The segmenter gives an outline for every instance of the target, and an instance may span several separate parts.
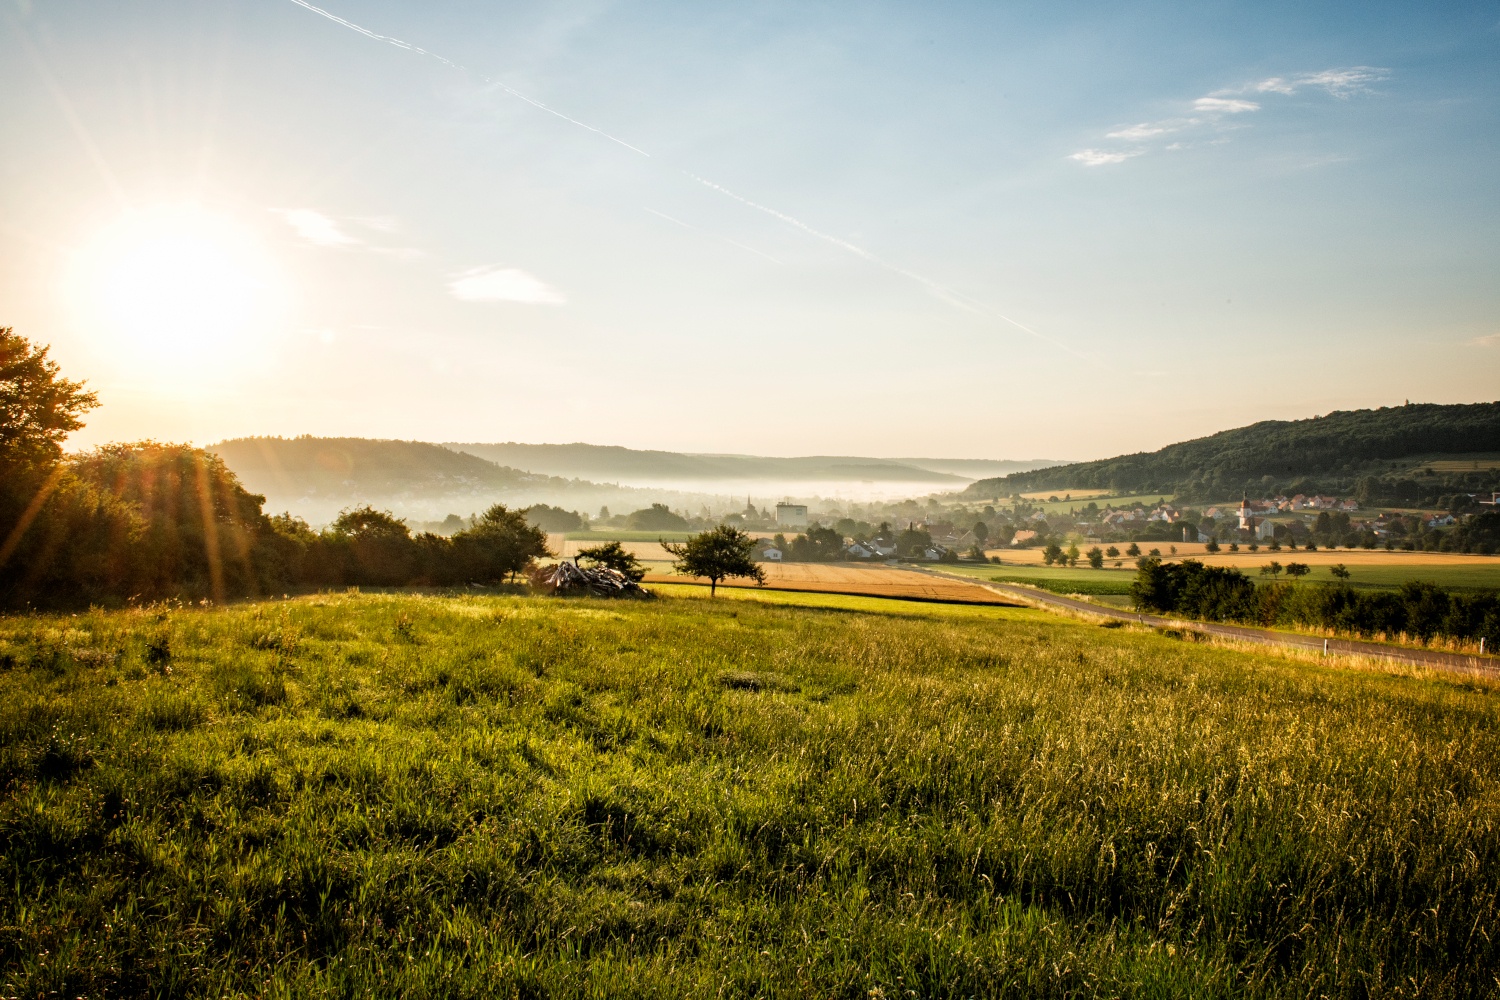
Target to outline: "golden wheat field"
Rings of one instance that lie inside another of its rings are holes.
[[[767,587],[790,590],[861,595],[879,597],[996,604],[1014,603],[981,586],[958,579],[947,579],[918,571],[884,566],[818,563],[792,563],[788,564],[764,564]],[[663,572],[652,572],[646,578],[647,583],[682,583],[689,578]],[[753,580],[731,580],[719,586],[754,587]]]

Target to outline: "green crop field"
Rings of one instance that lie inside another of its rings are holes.
[[[635,531],[601,528],[597,530],[566,533],[565,538],[570,541],[589,543],[601,543],[609,541],[636,542],[654,542],[661,540],[676,542],[686,541],[696,533],[689,531]]]
[[[939,571],[987,582],[1023,583],[1061,594],[1077,593],[1088,595],[1128,595],[1136,574],[1132,560],[1125,560],[1129,568],[1096,570],[1088,568],[969,564],[944,564],[938,567]]]
[[[1040,612],[744,591],[712,600],[686,587],[687,596],[614,603],[509,596],[325,595],[257,605],[0,618],[0,981],[5,996],[676,997],[1495,997],[1500,959],[1500,691],[1481,682],[1329,667],[1053,617]]]
[[[1059,593],[1079,593],[1089,595],[1126,595],[1135,576],[1134,559],[1123,557],[1124,567],[1114,568],[1110,559],[1105,569],[1097,570],[1086,567],[1055,567],[982,564],[943,564],[930,567],[939,571],[981,580],[1026,583]],[[1461,564],[1412,564],[1412,560],[1393,558],[1390,564],[1350,565],[1350,584],[1359,588],[1395,590],[1410,580],[1430,581],[1451,590],[1500,589],[1500,560],[1467,560]],[[1299,560],[1299,552],[1263,550],[1254,557],[1263,564],[1275,561],[1285,564]],[[1305,582],[1336,582],[1326,565],[1314,565]],[[1249,564],[1241,569],[1248,576],[1260,578],[1257,567]]]

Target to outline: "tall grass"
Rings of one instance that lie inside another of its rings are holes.
[[[1494,690],[1480,684],[1347,672],[1011,610],[900,607],[896,614],[694,598],[623,604],[519,598],[340,595],[249,607],[0,619],[0,987],[6,995],[673,996],[1479,996],[1496,994],[1500,718]]]

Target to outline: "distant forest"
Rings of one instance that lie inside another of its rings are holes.
[[[1158,493],[1192,501],[1224,500],[1248,491],[1253,496],[1300,492],[1350,495],[1366,504],[1439,504],[1444,496],[1500,490],[1500,402],[1455,405],[1417,404],[1368,410],[1343,411],[1299,421],[1266,421],[1143,453],[1024,472],[977,481],[964,492],[971,497],[989,499],[1042,490],[1106,489],[1119,493]]]

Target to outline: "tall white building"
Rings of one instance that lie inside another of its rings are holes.
[[[787,503],[777,503],[776,508],[776,523],[780,526],[796,528],[806,528],[808,521],[806,505]]]

